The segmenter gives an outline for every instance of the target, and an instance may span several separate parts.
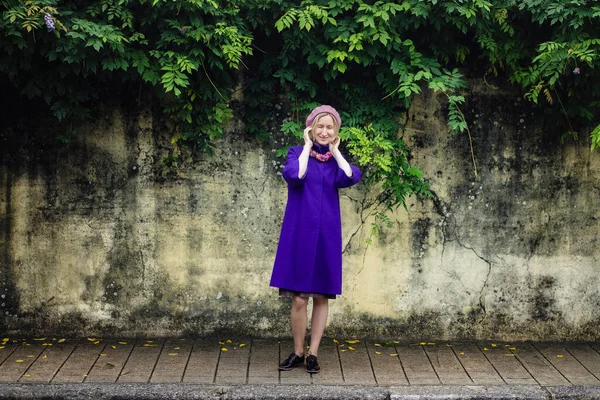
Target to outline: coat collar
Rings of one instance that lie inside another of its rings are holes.
[[[315,142],[313,142],[313,147],[312,147],[317,153],[324,154],[328,152],[329,150],[329,145],[321,145]]]

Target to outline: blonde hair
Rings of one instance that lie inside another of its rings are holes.
[[[318,123],[318,122],[322,117],[329,116],[332,118],[334,129],[335,137],[339,137],[339,126],[337,125],[337,121],[335,117],[330,113],[324,112],[325,113],[320,113],[316,115],[311,126],[310,136],[311,140],[315,141],[314,134],[315,128]]]

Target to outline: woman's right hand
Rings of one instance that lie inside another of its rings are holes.
[[[311,131],[312,127],[306,127],[304,131],[304,146],[309,148],[312,147],[313,142],[312,141],[310,138],[309,133]]]

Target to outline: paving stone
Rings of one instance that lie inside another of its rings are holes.
[[[348,344],[344,347],[346,351],[342,352],[340,347],[340,357],[345,384],[358,385],[376,385],[376,381],[373,372],[369,355],[365,343],[362,341],[355,344]],[[351,351],[350,348],[356,349]]]
[[[410,344],[399,344],[395,346],[408,380],[411,385],[431,385],[440,384],[438,377],[425,352],[421,346],[417,344]]]
[[[557,344],[534,344],[534,346],[572,385],[599,385],[600,381],[593,375],[575,358],[562,346]]]
[[[250,346],[239,347],[239,343],[223,343],[217,368],[215,383],[220,384],[239,384],[247,382],[247,375],[249,364],[249,350]]]
[[[193,345],[193,340],[188,340],[180,338],[174,338],[166,341],[150,379],[151,383],[176,383],[182,381],[186,366],[188,362]]]
[[[111,383],[116,382],[124,367],[133,349],[136,342],[135,340],[119,339],[121,340],[112,340],[108,341],[105,350],[106,356],[102,356],[97,359],[85,380],[85,382],[103,383]]]
[[[251,342],[250,355],[250,361],[248,373],[248,384],[263,383],[271,383],[275,384],[279,382],[279,373],[278,369],[279,359],[279,345],[277,341],[271,340],[254,340]]]
[[[148,382],[156,365],[164,344],[165,340],[149,339],[139,339],[136,343],[119,376],[116,382],[123,383],[144,383]]]
[[[396,354],[396,347],[384,346],[375,346],[375,342],[367,341],[366,344],[370,357],[373,370],[378,385],[383,386],[392,386],[408,385],[408,381],[405,374],[399,359],[397,356],[390,356],[390,354]]]
[[[20,344],[20,341],[14,339],[12,340],[8,337],[0,337],[0,365],[2,365],[5,360],[11,355]]]
[[[507,354],[515,354],[515,356],[539,384],[551,386],[554,385],[568,385],[570,384],[543,355],[536,350],[531,344],[525,343],[519,343],[521,344],[505,346]]]
[[[11,382],[17,382],[25,372],[45,349],[46,347],[42,345],[45,342],[22,339],[20,343],[12,342],[12,346],[16,346],[0,366],[0,383]]]
[[[79,383],[84,381],[92,367],[104,351],[106,344],[104,340],[92,338],[82,339],[59,370],[52,380],[52,383]]]
[[[197,384],[204,383],[213,383],[214,381],[220,354],[220,346],[217,340],[207,339],[197,339],[194,343],[183,378],[183,383],[193,383]]]
[[[451,385],[469,385],[473,383],[460,362],[457,358],[452,348],[452,345],[448,343],[441,343],[443,344],[427,345],[423,346],[424,349],[442,384]]]
[[[475,343],[469,343],[451,342],[452,348],[457,358],[473,381],[477,385],[500,385],[505,383],[495,370],[493,366]]]
[[[29,368],[20,379],[19,382],[25,382],[29,383],[36,382],[40,382],[49,383],[54,377],[72,353],[79,342],[77,339],[61,339],[60,343],[56,340],[45,342],[53,346],[45,346],[45,350],[41,354]]]
[[[299,367],[289,371],[281,371],[279,377],[280,375],[280,383],[288,385],[299,384],[311,384],[312,382],[311,376],[306,371],[305,367]],[[280,350],[280,354],[279,363],[283,362],[291,353],[294,349],[293,341],[289,340],[281,340],[279,345]],[[320,359],[322,354],[321,355],[321,348],[319,351],[319,361],[320,365],[322,364]]]
[[[505,382],[512,385],[516,384],[533,385],[538,384],[535,380],[523,366],[516,357],[513,356],[506,345],[510,344],[500,342],[494,343],[486,342],[488,343],[480,343],[478,346],[482,352],[489,360]]]
[[[314,384],[331,385],[344,385],[344,380],[337,344],[333,342],[333,338],[327,337],[323,338],[319,347],[318,356],[318,360],[321,370],[318,374],[312,374],[312,381]]]
[[[596,351],[588,344],[580,344],[570,343],[565,345],[565,347],[573,357],[574,357],[592,374],[598,379],[600,379],[600,354]]]

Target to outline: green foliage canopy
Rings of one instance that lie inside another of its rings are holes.
[[[340,133],[350,152],[365,169],[365,184],[380,191],[375,205],[388,209],[404,204],[408,195],[426,196],[430,193],[422,172],[410,163],[410,153],[401,136],[403,114],[410,106],[412,97],[425,89],[441,93],[448,99],[448,123],[452,132],[470,132],[461,108],[467,83],[460,71],[467,69],[484,78],[490,74],[522,88],[526,99],[560,110],[568,134],[597,122],[600,90],[600,5],[593,0],[376,0],[61,0],[2,0],[0,27],[0,75],[28,98],[41,98],[60,122],[89,116],[94,103],[102,99],[107,83],[118,83],[151,90],[173,122],[173,142],[191,142],[209,148],[212,141],[223,134],[223,127],[232,116],[232,100],[240,90],[244,93],[244,117],[248,131],[264,138],[264,118],[284,94],[294,117],[281,130],[301,135],[302,116],[318,103],[330,103],[342,110],[345,128]],[[600,125],[591,132],[591,150],[600,146]]]

